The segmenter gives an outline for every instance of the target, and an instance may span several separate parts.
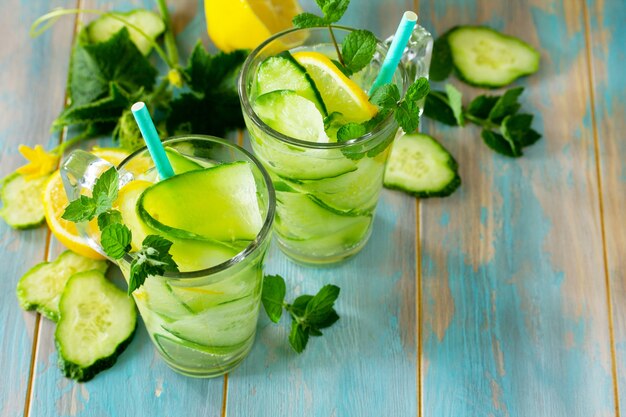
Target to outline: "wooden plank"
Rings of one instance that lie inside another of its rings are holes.
[[[272,323],[262,313],[256,343],[248,359],[229,376],[227,415],[236,417],[243,416],[415,416],[417,412],[417,370],[415,284],[415,200],[399,193],[384,191],[378,207],[372,238],[362,252],[346,262],[335,266],[313,268],[298,265],[289,260],[273,245],[264,271],[282,275],[288,282],[288,300],[302,293],[313,293],[326,283],[334,283],[342,288],[338,308],[341,320],[320,338],[313,338],[302,356],[291,351],[287,341],[289,327],[287,318],[278,326]],[[377,2],[353,0],[342,24],[369,28],[382,38],[393,33],[397,20],[388,16],[401,16],[403,11],[411,8],[412,2],[398,1]],[[304,2],[307,9],[312,10],[312,2]]]
[[[528,87],[522,98],[524,108],[535,115],[535,125],[545,136],[518,161],[497,155],[483,145],[477,127],[445,128],[440,124],[427,121],[425,130],[441,140],[459,160],[464,186],[449,199],[421,201],[424,367],[422,416],[607,416],[615,414],[598,195],[593,137],[588,121],[590,111],[582,3],[566,1],[447,1],[421,0],[420,9],[421,22],[439,34],[458,24],[485,24],[521,38],[538,47],[542,60],[539,73],[515,83]],[[480,89],[464,88],[467,103]]]
[[[626,77],[624,73],[626,34],[624,4],[617,0],[607,1],[586,1],[587,17],[589,24],[589,59],[592,66],[594,116],[585,119],[585,128],[593,131],[596,136],[600,175],[602,186],[602,204],[604,219],[606,259],[613,317],[612,324],[614,331],[614,352],[616,363],[616,393],[619,389],[619,411],[622,415],[626,414],[626,260],[626,221],[624,217],[624,207],[626,203],[626,144],[624,140],[626,105]]]
[[[49,126],[64,104],[64,87],[67,71],[67,60],[72,32],[72,27],[57,27],[36,39],[29,37],[29,28],[33,21],[50,8],[62,5],[61,1],[43,2],[25,7],[16,0],[3,5],[6,10],[13,10],[19,13],[4,13],[0,15],[0,25],[3,29],[3,45],[0,49],[0,83],[3,87],[0,99],[0,177],[4,177],[26,161],[18,154],[18,144],[34,145],[39,144],[49,149],[58,143],[58,135],[50,133]],[[4,379],[0,393],[0,416],[11,417],[22,415],[29,384],[34,328],[37,322],[36,314],[22,312],[15,296],[16,281],[31,267],[44,259],[47,234],[47,229],[43,227],[27,231],[14,231],[0,219],[0,263],[3,267],[0,291],[3,295],[0,304],[0,314],[3,318],[0,327],[0,371]]]
[[[168,368],[154,348],[142,323],[140,323],[135,338],[126,351],[122,354],[114,367],[100,374],[89,383],[79,384],[63,377],[57,367],[57,356],[54,344],[54,324],[46,320],[42,320],[39,336],[30,416],[136,416],[141,415],[164,416],[177,416],[183,411],[194,416],[217,416],[221,414],[223,378],[208,380],[195,379],[179,375]],[[175,31],[182,31],[178,41],[181,58],[185,59],[198,37],[203,37],[203,42],[207,42],[205,32],[198,29],[204,20],[197,1],[176,2],[176,8],[171,8]],[[115,10],[127,10],[139,6],[154,9],[153,1],[122,2],[115,5]],[[90,1],[83,4],[84,9],[96,8],[110,9],[110,5],[104,1]],[[125,285],[118,269],[112,266],[110,275],[123,289]],[[53,237],[51,245],[52,258],[65,249]],[[110,146],[110,139],[102,139],[101,145]],[[83,144],[84,149],[90,147],[93,143]]]

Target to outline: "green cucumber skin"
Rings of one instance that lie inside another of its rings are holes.
[[[385,188],[393,190],[401,191],[417,198],[445,197],[450,195],[459,188],[462,183],[461,178],[458,173],[457,173],[453,179],[441,190],[431,191],[426,190],[422,191],[415,191],[407,189],[399,185],[393,184],[389,184],[385,183],[384,186]]]
[[[518,38],[498,32],[498,31],[486,26],[455,26],[443,35],[449,37],[453,33],[466,28],[478,29],[482,29],[493,33],[499,37],[505,38],[509,41],[519,44],[532,51],[536,58],[536,62],[535,66],[527,71],[521,71],[502,82],[488,83],[490,82],[477,82],[466,76],[462,69],[458,66],[454,60],[454,52],[451,47],[455,75],[461,80],[466,83],[473,86],[494,89],[506,86],[510,84],[518,78],[534,74],[539,69],[540,55],[538,51],[529,44]]]
[[[105,358],[98,359],[92,364],[86,367],[74,363],[63,358],[63,348],[55,337],[55,345],[59,354],[58,363],[60,369],[65,376],[75,380],[78,382],[86,382],[94,378],[96,374],[112,367],[116,362],[118,358],[132,341],[136,332],[137,325],[137,321],[135,321],[135,326],[129,337],[117,346],[113,354]]]
[[[13,228],[19,230],[26,230],[36,228],[42,225],[45,221],[45,217],[43,211],[43,207],[41,213],[41,217],[33,221],[28,222],[24,223],[10,223],[4,214],[7,208],[7,201],[5,193],[5,186],[10,182],[16,178],[21,176],[21,174],[14,172],[3,179],[0,183],[0,199],[2,200],[3,206],[0,210],[0,216]]]

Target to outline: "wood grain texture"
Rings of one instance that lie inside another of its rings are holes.
[[[447,129],[428,121],[426,130],[441,140],[459,160],[464,184],[457,194],[445,200],[421,201],[421,210],[424,322],[423,334],[425,371],[423,385],[424,416],[604,416],[615,415],[608,320],[593,134],[588,123],[590,108],[589,74],[585,62],[585,44],[582,2],[569,1],[455,1],[441,2],[421,0],[420,21],[439,34],[457,24],[485,24],[521,38],[538,47],[542,61],[538,73],[515,84],[528,87],[522,98],[524,108],[535,115],[535,127],[545,136],[518,161],[497,155],[483,145],[478,128]],[[464,88],[466,101],[480,93],[480,89]]]
[[[20,143],[32,146],[39,144],[52,149],[58,142],[58,135],[49,133],[49,125],[64,105],[64,90],[72,31],[71,27],[57,27],[36,39],[31,39],[28,32],[33,21],[51,7],[59,6],[64,2],[56,1],[36,4],[25,7],[18,1],[3,2],[3,10],[12,10],[16,13],[0,13],[0,27],[5,38],[0,49],[0,84],[2,88],[0,97],[0,177],[4,177],[25,162],[16,149]],[[15,294],[16,283],[28,269],[44,259],[47,231],[45,227],[27,231],[15,231],[0,220],[0,263],[3,267],[0,282],[0,313],[2,320],[0,327],[0,372],[4,379],[0,386],[0,416],[11,417],[22,415],[24,408],[29,379],[32,346],[36,314],[24,312],[19,308]]]
[[[274,246],[269,254],[266,272],[279,274],[287,279],[289,300],[303,293],[313,294],[326,283],[334,283],[342,288],[337,308],[342,319],[320,338],[313,338],[303,355],[294,354],[288,344],[289,320],[285,317],[279,326],[272,324],[263,314],[258,328],[257,341],[248,359],[236,370],[229,375],[227,414],[234,417],[262,416],[417,416],[417,372],[415,282],[415,200],[399,193],[384,191],[378,207],[372,237],[362,252],[343,264],[320,268],[303,267],[290,261]],[[375,2],[353,0],[341,24],[368,28],[383,38],[393,33],[398,21],[388,16],[401,16],[403,11],[412,8],[412,2],[397,1]],[[311,2],[305,2],[305,7],[312,11]]]
[[[618,395],[621,415],[626,415],[626,247],[626,223],[624,212],[626,201],[626,133],[626,74],[623,67],[626,62],[626,30],[624,26],[626,15],[623,2],[615,0],[590,2],[586,3],[589,22],[589,35],[590,59],[594,92],[594,120],[585,119],[585,125],[589,128],[594,128],[597,137],[599,166],[602,189],[602,203],[604,218],[606,257],[612,307],[616,365],[616,388]]]
[[[119,358],[114,367],[100,374],[88,383],[80,384],[63,377],[57,366],[57,354],[54,345],[54,324],[43,318],[40,324],[29,417],[60,416],[114,416],[119,417],[152,416],[179,417],[183,409],[189,416],[215,417],[221,414],[223,378],[208,380],[193,379],[179,375],[167,367],[156,351],[141,321],[134,339],[128,348]],[[171,9],[175,32],[179,33],[177,41],[181,55],[181,59],[185,60],[199,36],[207,43],[203,13],[197,11],[201,3],[194,1],[179,1]],[[104,10],[126,10],[139,6],[154,9],[154,4],[150,1],[116,2],[113,7],[108,1],[93,1],[83,2],[83,9],[96,8]],[[50,255],[53,260],[65,248],[53,237],[50,246]],[[126,285],[117,267],[111,266],[109,275],[123,289]],[[98,142],[102,146],[111,146],[110,139],[104,138]],[[64,22],[59,21],[58,26],[72,25],[69,19]],[[83,148],[90,148],[95,142],[81,144]],[[87,16],[85,22],[93,17]],[[59,83],[64,86],[64,79]]]

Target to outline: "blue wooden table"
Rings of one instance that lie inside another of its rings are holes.
[[[56,364],[52,324],[38,315],[20,310],[14,294],[17,279],[38,261],[55,258],[62,248],[45,227],[19,233],[0,221],[0,375],[0,417],[89,416],[160,416],[451,416],[589,417],[626,415],[626,146],[626,6],[622,0],[415,0],[353,0],[343,23],[370,29],[382,38],[392,33],[402,10],[417,10],[422,25],[437,35],[457,24],[485,24],[522,38],[539,48],[542,62],[539,73],[516,83],[528,88],[521,100],[536,116],[535,127],[545,136],[518,161],[498,156],[484,146],[474,127],[450,128],[426,120],[422,129],[438,138],[458,159],[464,184],[451,198],[419,201],[395,192],[385,191],[378,210],[372,239],[360,254],[342,265],[315,269],[295,265],[273,248],[265,270],[288,277],[291,296],[316,289],[331,281],[343,288],[338,309],[342,319],[322,338],[315,338],[301,357],[289,351],[286,328],[261,319],[256,343],[248,359],[230,375],[212,380],[195,380],[175,374],[159,359],[143,328],[116,365],[86,384],[78,384],[61,376]],[[30,40],[27,29],[36,18],[56,6],[126,10],[136,6],[155,7],[149,0],[3,1],[0,22],[0,176],[4,176],[23,163],[16,150],[19,143],[52,147],[73,133],[51,134],[48,127],[65,105],[65,86],[70,50],[78,23],[89,17],[63,19],[40,38]],[[200,36],[208,46],[202,3],[195,0],[170,1],[180,49],[186,53]],[[481,90],[455,84],[474,97]],[[234,139],[242,141],[246,134],[234,132]]]

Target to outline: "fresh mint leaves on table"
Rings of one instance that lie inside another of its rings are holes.
[[[119,211],[111,208],[118,195],[119,176],[115,168],[111,167],[101,175],[95,182],[92,193],[92,197],[83,196],[69,203],[64,212],[62,218],[76,223],[90,221],[97,217],[98,226],[101,232],[100,243],[105,253],[113,259],[120,259],[131,250],[132,233],[128,227],[122,223],[122,217]],[[141,249],[134,254],[130,267],[128,294],[130,294],[144,283],[146,278],[151,275],[161,275],[167,271],[178,271],[178,267],[169,252],[172,242],[158,235],[149,235],[143,240]]]
[[[296,353],[301,353],[306,347],[310,336],[323,336],[321,330],[331,326],[340,318],[334,308],[334,304],[340,293],[339,287],[330,284],[322,287],[316,295],[300,295],[291,304],[285,301],[286,289],[285,279],[278,275],[266,275],[263,280],[262,303],[268,316],[274,323],[278,323],[282,317],[283,309],[288,312],[292,320],[291,328],[288,341]]]
[[[507,90],[501,95],[479,95],[472,100],[465,110],[462,104],[462,93],[451,84],[445,84],[445,91],[437,90],[431,90],[426,99],[424,109],[424,116],[451,126],[464,126],[467,121],[482,127],[481,137],[486,145],[493,150],[503,155],[511,157],[519,157],[523,155],[523,148],[532,145],[541,138],[541,134],[531,128],[533,115],[524,113],[517,113],[521,108],[518,98],[523,92],[523,87],[517,87]],[[453,28],[435,40],[429,76],[433,81],[444,81],[450,74],[454,66],[448,36]]]

